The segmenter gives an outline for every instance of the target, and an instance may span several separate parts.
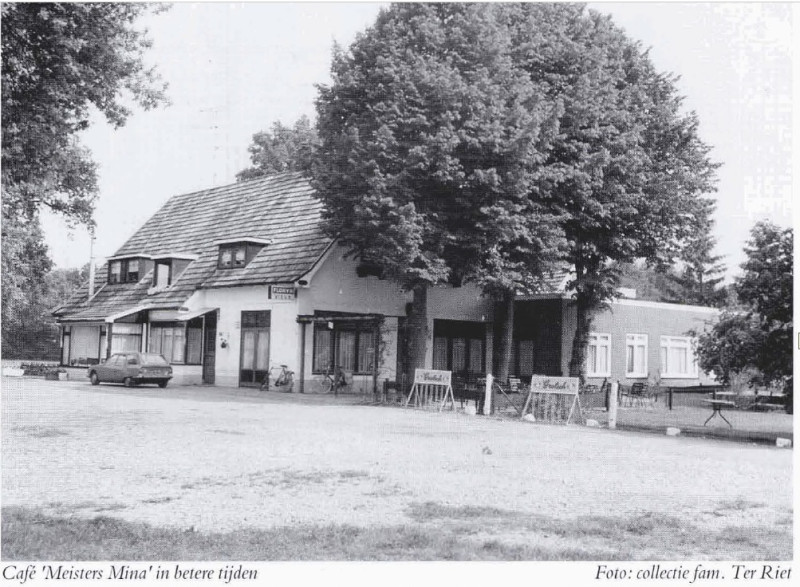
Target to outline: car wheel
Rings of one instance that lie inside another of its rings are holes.
[[[133,380],[129,377],[125,377],[123,381],[123,385],[126,387],[133,387]]]
[[[158,386],[161,388],[166,388],[168,383],[168,381],[164,380],[166,381],[160,381],[158,382]]]
[[[92,371],[90,375],[90,380],[92,385],[99,385],[100,381],[98,376],[96,372]]]

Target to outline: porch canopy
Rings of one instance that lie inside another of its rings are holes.
[[[361,314],[333,312],[315,312],[315,315],[298,315],[297,322],[302,323],[322,323],[342,321],[353,322],[360,322],[378,324],[384,320],[384,315],[380,314]]]
[[[149,316],[150,322],[162,322],[187,321],[204,315],[208,313],[217,311],[219,308],[212,308],[202,308],[194,310],[150,310]]]
[[[369,352],[372,358],[371,368],[367,371],[372,377],[373,394],[377,393],[377,384],[378,372],[380,327],[386,317],[382,314],[364,314],[328,311],[315,311],[314,315],[297,315],[297,322],[303,325],[301,329],[301,348],[306,349],[306,324],[325,325],[332,329],[332,335],[341,325],[361,325],[363,330],[370,330],[373,334]],[[328,358],[331,364],[338,364],[338,345],[334,343],[332,338]],[[305,351],[300,356],[300,373],[304,375],[306,371],[305,358]],[[304,378],[301,374],[300,381],[300,393],[304,392]],[[312,359],[316,363],[316,358]]]

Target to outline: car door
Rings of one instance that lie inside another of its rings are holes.
[[[138,376],[139,366],[139,360],[138,355],[134,354],[130,354],[125,356],[124,357],[124,363],[123,378],[128,377],[134,378]]]
[[[105,364],[105,377],[100,378],[109,382],[122,382],[124,376],[123,367],[124,356],[122,355],[116,354],[111,356]]]

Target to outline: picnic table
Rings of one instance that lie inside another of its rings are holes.
[[[726,419],[722,413],[723,409],[732,409],[736,407],[735,403],[732,399],[737,394],[730,392],[714,392],[709,399],[704,400],[705,403],[709,404],[712,409],[712,413],[702,426],[706,426],[709,421],[718,415],[723,420],[732,428],[732,424]],[[730,397],[731,399],[723,399],[726,397]]]

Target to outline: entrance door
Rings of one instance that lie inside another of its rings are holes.
[[[202,379],[204,384],[214,384],[215,380],[215,360],[217,311],[205,314],[205,331],[203,347],[203,360]]]
[[[243,311],[241,323],[242,336],[241,341],[240,386],[260,386],[268,375],[269,363],[270,315],[270,311]]]

